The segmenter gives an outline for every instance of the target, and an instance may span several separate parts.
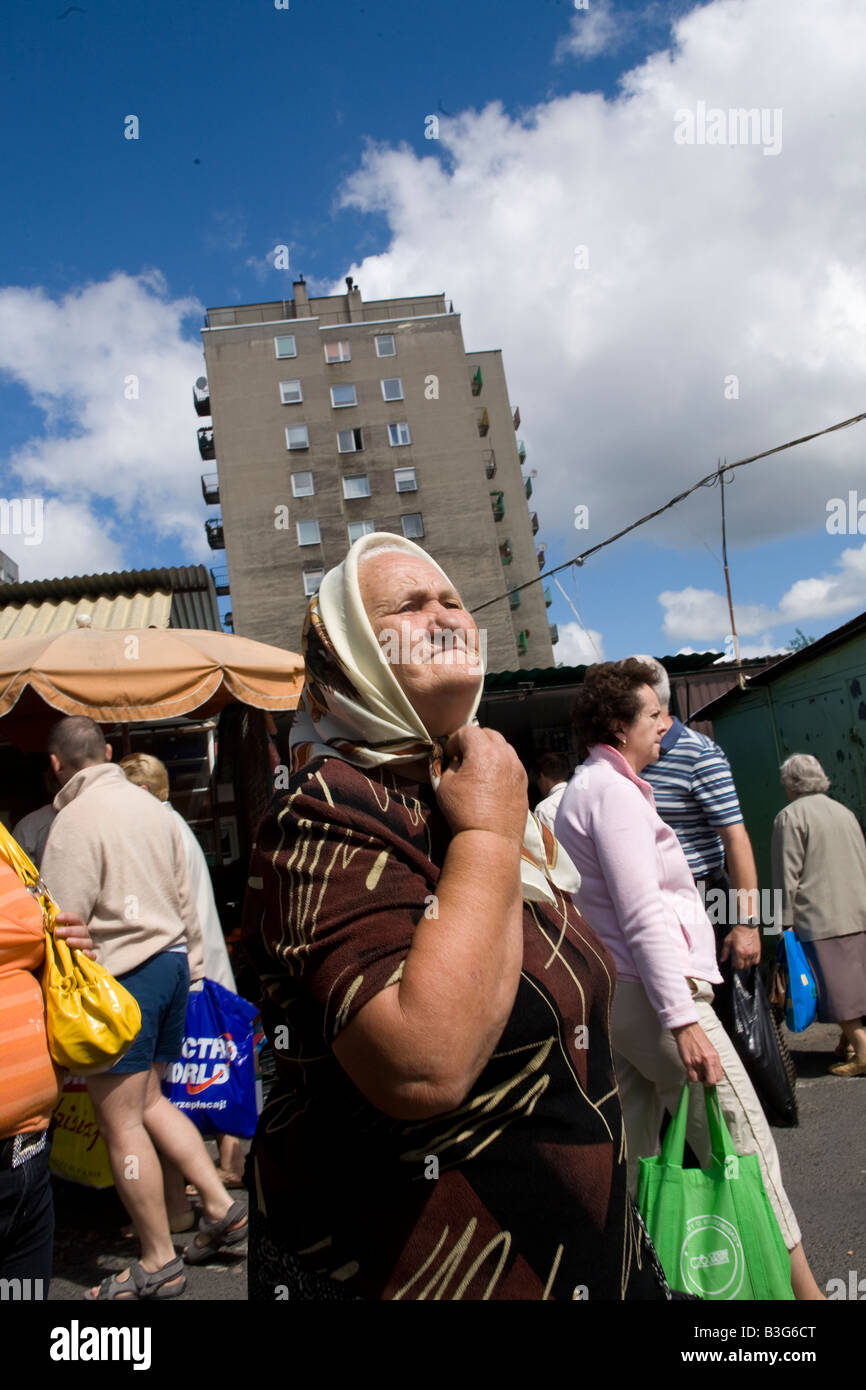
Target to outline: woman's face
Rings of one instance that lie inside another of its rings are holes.
[[[454,588],[434,566],[420,557],[396,552],[384,552],[359,563],[359,581],[362,600],[380,646],[396,677],[429,733],[434,736],[448,735],[467,721],[483,676],[478,629]]]
[[[651,687],[645,685],[638,688],[637,693],[641,702],[641,709],[632,723],[621,725],[621,736],[626,738],[625,745],[619,744],[619,749],[636,772],[659,758],[660,744],[667,720]]]

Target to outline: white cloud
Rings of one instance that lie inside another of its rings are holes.
[[[758,642],[747,647],[741,644],[741,655],[758,656],[777,650],[770,630],[784,624],[788,627],[807,620],[844,619],[863,607],[866,599],[866,543],[858,549],[845,549],[839,559],[837,572],[798,580],[784,593],[775,609],[762,604],[735,603],[734,610],[738,635],[758,637]],[[688,638],[692,642],[723,639],[731,630],[727,598],[721,593],[689,586],[679,591],[665,590],[657,596],[664,612],[663,632],[672,639]]]
[[[201,350],[182,335],[183,319],[202,310],[195,299],[169,299],[162,276],[152,272],[135,277],[120,274],[71,292],[55,303],[40,289],[9,288],[0,290],[0,371],[23,386],[44,416],[44,432],[29,439],[4,462],[6,496],[15,493],[9,472],[20,478],[19,494],[55,498],[46,505],[46,545],[29,547],[13,536],[3,548],[21,563],[23,578],[122,567],[124,547],[154,536],[179,542],[190,564],[202,561],[209,554],[204,537],[199,475],[216,465],[202,465],[197,450],[191,384],[204,368]]]
[[[560,39],[555,50],[555,59],[559,61],[568,55],[582,59],[591,59],[606,51],[614,51],[621,43],[628,24],[628,12],[622,13],[615,19],[609,0],[590,0],[588,7],[577,10],[571,18],[568,35]]]
[[[22,536],[0,535],[0,547],[18,563],[20,581],[68,576],[75,574],[113,572],[124,568],[122,541],[115,535],[108,535],[105,522],[96,516],[84,505],[49,499],[44,508],[41,540],[36,544],[29,544]]]
[[[741,660],[758,659],[768,656],[783,655],[789,651],[789,647],[779,645],[770,634],[766,634],[763,638],[754,643],[739,643],[739,655]],[[733,656],[722,655],[713,665],[720,665],[736,660]]]
[[[664,611],[663,628],[665,635],[673,639],[686,638],[693,642],[709,641],[723,637],[732,630],[726,596],[709,589],[699,589],[689,586],[679,591],[663,591],[658,597]],[[772,624],[773,612],[762,605],[737,603],[734,609],[738,633],[752,635]],[[701,650],[709,650],[705,645]]]
[[[844,550],[838,562],[838,573],[798,581],[782,596],[779,606],[780,620],[796,621],[840,616],[856,608],[863,607],[866,600],[866,542],[860,548]]]
[[[862,270],[862,185],[866,178],[865,8],[861,0],[827,0],[819,6],[792,6],[789,0],[712,0],[677,21],[672,44],[626,75],[616,100],[576,91],[511,118],[498,103],[442,122],[436,152],[372,145],[343,191],[346,205],[386,215],[393,235],[389,249],[350,267],[368,298],[444,290],[462,316],[467,348],[501,346],[513,403],[520,405],[543,535],[570,556],[578,548],[570,522],[576,502],[590,506],[591,527],[581,542],[596,543],[680,491],[725,456],[732,461],[853,415],[861,408],[866,361],[866,283]],[[827,498],[845,491],[863,456],[866,425],[739,469],[727,498],[730,549],[824,528]],[[708,107],[782,110],[782,151],[768,158],[760,147],[675,144],[675,111]],[[639,532],[643,542],[685,547],[718,542],[718,493],[704,489]],[[757,603],[751,632],[763,632],[768,620]],[[576,268],[577,246],[588,247],[589,267]],[[703,641],[698,631],[677,629],[685,640]],[[723,635],[725,624],[703,625]],[[592,12],[573,14],[575,26]],[[616,548],[627,559],[628,540]]]
[[[559,639],[554,648],[554,660],[568,666],[577,666],[605,660],[602,634],[596,630],[582,628],[575,620],[558,624]]]

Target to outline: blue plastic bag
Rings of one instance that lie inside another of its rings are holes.
[[[788,929],[783,932],[778,948],[780,954],[784,949],[786,959],[788,982],[785,1003],[785,1021],[789,1030],[796,1033],[804,1031],[815,1021],[817,1009],[817,987],[812,971],[802,947],[793,930]]]
[[[256,1007],[214,981],[205,980],[201,991],[191,992],[188,999],[185,1037],[180,1058],[166,1069],[162,1090],[176,1107],[184,1112],[205,1135],[224,1133],[240,1137],[252,1137],[256,1126],[258,1111],[256,1093],[253,1022],[259,1013]]]

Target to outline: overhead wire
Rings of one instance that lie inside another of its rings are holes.
[[[782,452],[828,434],[850,427],[866,419],[866,411],[849,419],[755,454],[718,467],[664,504],[602,541],[576,556],[531,579],[473,607],[470,611],[476,613],[514,593],[542,582],[572,565],[582,566],[586,559],[683,501],[700,488],[717,484],[720,472],[725,473]]]

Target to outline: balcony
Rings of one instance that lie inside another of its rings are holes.
[[[201,458],[205,461],[215,460],[214,435],[213,426],[201,427],[197,432],[198,438],[198,445]]]
[[[204,500],[207,505],[218,505],[220,501],[219,485],[217,473],[201,474],[201,484]]]
[[[551,643],[555,646],[559,640],[558,628],[556,624],[550,624],[550,631]]]
[[[208,383],[206,377],[202,376],[195,381],[193,388],[193,395],[194,405],[196,412],[199,416],[207,416],[211,414]]]
[[[212,568],[210,572],[214,583],[215,591],[218,596],[228,596],[230,592],[228,570],[225,566],[221,567]]]
[[[527,500],[531,498],[533,490],[532,479],[528,477],[524,479],[524,487]]]
[[[552,589],[548,586],[543,589],[545,606],[549,608],[552,604]]]
[[[499,545],[499,552],[501,561],[503,565],[511,565],[513,558],[513,553],[510,544],[510,540],[506,540]]]
[[[539,520],[536,512],[531,512],[530,517],[533,535],[537,534],[539,527]]]
[[[513,414],[513,422],[515,431],[519,428],[521,421],[519,407],[516,407]]]
[[[527,629],[519,632],[517,639],[517,647],[519,655],[523,655],[526,653],[528,646],[528,640],[531,634],[531,630]]]
[[[517,450],[521,465],[525,464],[527,453],[525,443],[522,439],[517,441]]]
[[[222,517],[208,519],[205,523],[205,529],[208,543],[211,549],[216,550],[225,549]]]
[[[521,601],[521,595],[519,591],[516,590],[509,593],[509,602],[511,610],[515,610],[520,607]]]
[[[488,480],[492,479],[496,474],[497,468],[495,453],[492,449],[485,452],[485,468],[486,476]]]
[[[481,411],[477,421],[479,436],[484,437],[489,433],[489,416],[486,408]]]
[[[543,570],[546,562],[545,553],[545,547],[543,544],[538,551],[537,549],[538,570]]]
[[[473,396],[478,396],[481,392],[483,383],[482,378],[482,374],[480,366],[470,375],[470,385]]]
[[[505,512],[504,501],[504,495],[502,491],[491,491],[490,496],[494,519],[497,523],[504,519]]]

